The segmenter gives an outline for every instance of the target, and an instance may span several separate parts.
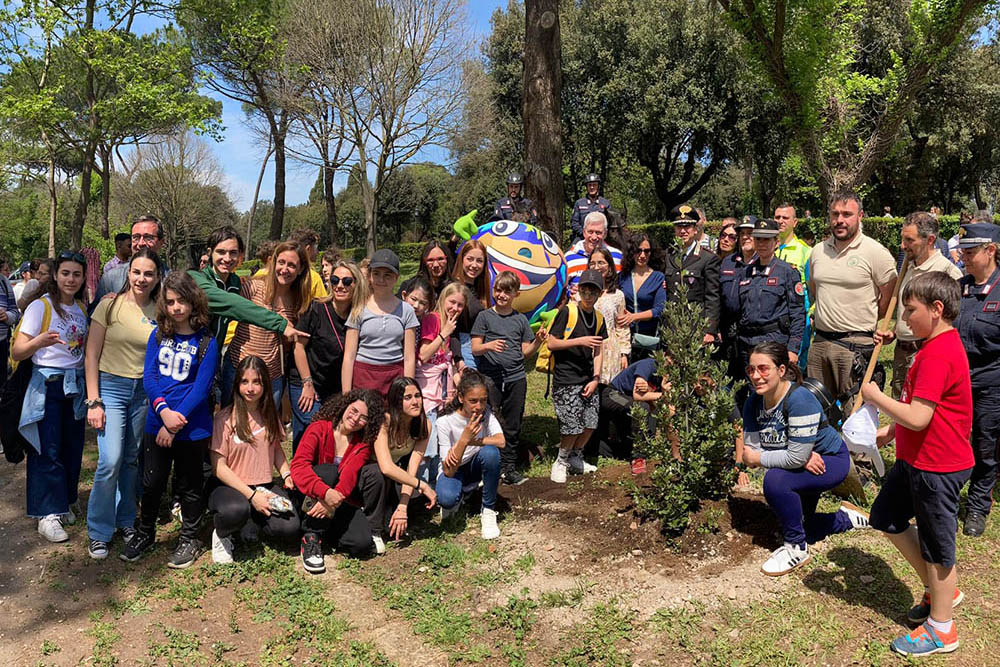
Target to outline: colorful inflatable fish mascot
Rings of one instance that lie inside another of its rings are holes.
[[[466,240],[476,239],[486,246],[491,289],[496,275],[505,270],[514,273],[520,280],[520,294],[513,304],[514,308],[525,315],[532,325],[539,323],[542,313],[555,309],[567,283],[567,270],[563,253],[548,234],[529,224],[508,220],[495,220],[476,227],[474,219],[476,210],[458,219],[454,225],[455,234]]]

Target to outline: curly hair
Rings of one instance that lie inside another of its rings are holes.
[[[208,304],[207,297],[204,292],[187,272],[181,271],[171,271],[163,280],[157,300],[156,318],[158,327],[164,338],[171,338],[175,333],[176,328],[174,322],[167,312],[167,291],[173,291],[177,297],[189,304],[192,308],[188,325],[196,332],[209,327],[212,319]]]
[[[634,267],[639,248],[643,241],[649,242],[650,247],[650,251],[648,263],[651,268],[659,271],[663,268],[660,264],[660,259],[663,254],[654,239],[645,233],[637,233],[630,236],[626,252],[624,253],[620,275],[626,275],[631,273]]]
[[[329,421],[334,429],[338,426],[348,406],[359,400],[363,401],[366,405],[368,410],[368,420],[362,432],[362,441],[369,444],[374,444],[385,418],[386,407],[382,396],[373,390],[355,389],[347,393],[333,396],[327,400],[313,416],[312,423],[323,421]]]

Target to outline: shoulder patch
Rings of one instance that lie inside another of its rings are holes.
[[[795,293],[800,296],[804,296],[804,286],[802,282],[797,282],[795,285]]]

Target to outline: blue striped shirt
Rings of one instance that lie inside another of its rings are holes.
[[[744,444],[752,448],[761,450],[761,466],[767,468],[797,469],[805,465],[813,451],[823,455],[835,454],[842,448],[842,440],[836,430],[828,425],[822,425],[823,413],[821,405],[809,390],[793,383],[781,401],[773,409],[765,409],[762,395],[752,394],[746,401],[743,410]]]

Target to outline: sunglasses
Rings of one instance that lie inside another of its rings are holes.
[[[738,235],[734,233],[724,233],[720,236],[723,238],[731,240],[736,240],[738,237]]]
[[[343,278],[333,275],[329,279],[331,286],[335,287],[341,284],[346,288],[348,288],[355,283],[355,279],[352,277],[343,277]]]
[[[58,259],[72,261],[80,264],[86,266],[87,261],[84,255],[78,252],[70,251],[65,251],[59,255]]]
[[[752,376],[755,372],[762,377],[769,377],[771,374],[774,366],[761,364],[756,366],[750,365],[746,366],[745,371],[747,376]]]
[[[637,250],[637,254],[643,255],[647,255],[652,253],[650,248],[640,248]]]

